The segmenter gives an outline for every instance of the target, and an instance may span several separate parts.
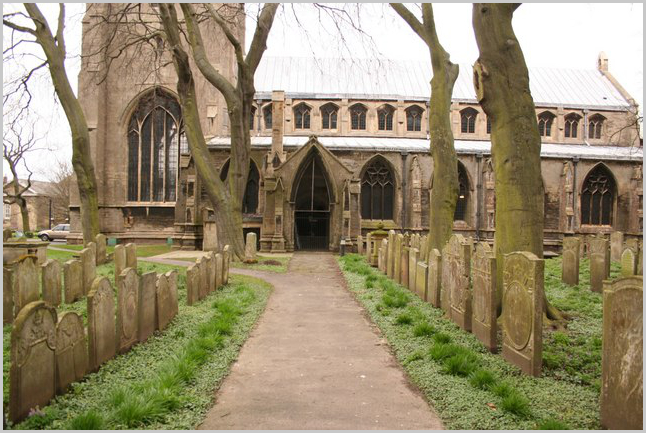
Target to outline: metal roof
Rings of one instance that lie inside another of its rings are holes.
[[[321,59],[298,57],[263,57],[255,75],[256,98],[269,98],[273,90],[284,90],[287,97],[301,99],[338,99],[428,100],[430,95],[430,80],[432,76],[430,61],[401,61],[370,59]],[[595,69],[590,70],[543,68],[529,68],[530,88],[536,106],[557,106],[614,110],[624,110],[631,105],[602,73]],[[460,64],[460,72],[454,88],[453,100],[458,101],[477,103],[472,76],[472,65]]]
[[[329,150],[349,150],[389,152],[427,152],[429,148],[429,139],[369,137],[327,136],[319,136],[318,141]],[[541,150],[541,158],[571,158],[577,156],[582,159],[633,161],[643,161],[643,148],[599,145],[581,145],[542,143]],[[488,156],[491,152],[491,141],[455,140],[455,146],[457,154],[474,154],[481,153]],[[309,140],[310,136],[285,136],[283,142],[285,147],[297,148],[305,145]],[[252,147],[271,147],[272,136],[257,136],[251,138]],[[226,137],[215,137],[208,142],[210,148],[225,148],[230,146],[230,139]]]

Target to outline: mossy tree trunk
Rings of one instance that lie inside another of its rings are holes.
[[[435,26],[432,5],[427,3],[422,4],[423,19],[421,23],[404,5],[395,3],[390,5],[409,25],[427,45],[430,52],[433,75],[431,82],[431,90],[429,116],[429,123],[431,143],[430,152],[433,159],[433,175],[432,179],[428,242],[427,246],[428,250],[435,248],[441,250],[451,236],[455,209],[459,190],[457,166],[458,162],[454,144],[451,121],[451,100],[453,89],[459,70],[458,66],[450,61],[450,57],[439,42]]]
[[[473,4],[473,25],[480,56],[474,65],[474,83],[478,99],[491,122],[491,149],[495,175],[496,195],[495,250],[498,264],[498,286],[500,292],[502,285],[503,255],[516,251],[529,251],[542,258],[543,254],[544,202],[544,189],[541,172],[541,144],[534,102],[530,92],[528,71],[521,48],[513,30],[511,21],[518,4]],[[546,311],[549,318],[556,319],[562,318],[560,312],[549,304],[545,298]]]

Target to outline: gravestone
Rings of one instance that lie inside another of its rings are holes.
[[[116,245],[113,252],[113,257],[115,268],[115,282],[117,278],[126,267],[126,251],[124,245]]]
[[[137,270],[137,252],[136,254],[137,247],[135,243],[129,243],[125,245],[125,249],[126,267],[131,268]]]
[[[100,233],[95,236],[96,252],[96,265],[100,265],[107,262],[107,237],[103,234]]]
[[[639,275],[643,275],[643,243],[640,241],[639,249],[638,254],[637,274]]]
[[[604,282],[603,299],[602,377],[600,405],[602,427],[608,429],[630,429],[643,430],[643,279],[640,275]]]
[[[96,254],[92,248],[84,248],[80,253],[80,260],[82,268],[83,294],[87,294],[88,293],[96,275],[96,265],[95,260]]]
[[[420,260],[426,263],[427,262],[427,258],[428,250],[427,252],[428,237],[425,235],[421,237],[420,246]]]
[[[211,221],[203,221],[203,234],[202,251],[213,251],[217,250],[218,246],[217,231],[217,226],[215,222]]]
[[[157,317],[157,330],[164,330],[174,317],[174,309],[173,305],[169,278],[165,275],[160,275],[157,284],[155,301]]]
[[[400,284],[406,287],[409,279],[409,263],[410,247],[406,246],[403,246],[402,249],[400,264],[401,262],[400,279]]]
[[[204,257],[200,257],[196,262],[199,269],[199,278],[198,299],[200,300],[204,299],[208,294],[208,275],[209,271],[208,269],[208,265]]]
[[[117,320],[116,324],[118,348],[118,353],[126,353],[132,346],[138,342],[138,322],[139,278],[134,268],[127,267],[120,276],[117,287]]]
[[[168,282],[170,295],[171,307],[172,317],[174,318],[178,313],[178,274],[176,270],[172,270],[167,272],[164,274]]]
[[[362,255],[363,255],[363,237],[360,235],[358,235],[357,238],[357,254]]]
[[[7,228],[3,228],[3,242],[5,242],[12,237],[13,231],[12,229]]]
[[[590,268],[590,285],[592,291],[601,293],[602,289],[603,281],[609,277],[610,259],[610,251],[608,241],[602,238],[594,237],[589,240]]]
[[[64,393],[70,384],[81,380],[88,371],[88,352],[86,335],[82,319],[76,312],[66,312],[61,317],[56,328],[56,347],[55,351],[56,365],[56,380],[57,393],[61,394]]]
[[[410,291],[415,292],[416,282],[416,275],[417,265],[419,254],[419,249],[412,247],[409,250],[409,258],[408,273],[408,277],[407,286]]]
[[[622,253],[627,248],[628,248],[632,249],[636,256],[640,248],[639,244],[640,240],[634,237],[632,237],[624,240],[624,245],[622,248]]]
[[[401,283],[401,261],[403,242],[403,234],[397,234],[395,238],[394,258],[394,268],[392,277],[397,283]]]
[[[610,257],[612,261],[620,261],[623,250],[624,240],[624,236],[623,232],[619,231],[615,231],[610,234]]]
[[[83,285],[83,270],[81,262],[79,260],[73,259],[64,263],[64,299],[66,304],[70,304],[83,297],[84,296]]]
[[[244,263],[257,263],[257,236],[255,232],[248,232],[246,236],[245,252]]]
[[[563,240],[562,265],[562,282],[569,285],[577,285],[579,282],[579,271],[580,257],[579,253],[580,249],[580,241],[578,237],[567,236]]]
[[[387,258],[388,240],[386,239],[382,239],[381,244],[381,246],[379,250],[379,270],[384,273],[386,273],[386,262]]]
[[[157,274],[154,272],[148,272],[143,274],[139,280],[139,285],[137,307],[137,322],[138,326],[137,335],[137,339],[140,343],[146,341],[154,332],[157,328],[156,293],[158,281],[157,280]]]
[[[621,265],[621,277],[627,277],[632,276],[636,274],[637,263],[636,256],[635,252],[630,248],[626,248],[623,252],[620,259]]]
[[[92,251],[92,255],[96,267],[96,262],[97,246],[95,242],[93,240],[92,242],[88,242],[88,244],[84,247],[91,250]]]
[[[369,232],[366,236],[366,242],[365,255],[367,258],[369,263],[371,262],[372,248],[372,236]]]
[[[3,266],[3,324],[12,323],[14,317],[13,304],[13,271],[10,267]]]
[[[32,408],[43,407],[54,397],[56,390],[56,363],[55,359],[56,339],[56,323],[57,319],[56,310],[43,301],[35,301],[26,305],[17,316],[11,332],[11,349],[10,358],[11,362],[9,375],[10,379],[9,390],[10,395],[9,410],[10,420],[16,424],[27,416]]]
[[[473,312],[472,330],[475,336],[492,352],[497,351],[497,325],[496,286],[496,259],[495,255],[487,243],[481,242],[477,242],[471,268],[472,276]],[[578,250],[574,250],[577,258],[578,260]]]
[[[427,301],[437,308],[441,307],[441,275],[442,277],[441,268],[441,255],[438,249],[433,249],[429,252],[428,267],[428,276]]]
[[[427,287],[428,279],[428,265],[422,261],[418,261],[416,269],[416,281],[415,290],[417,294],[422,300],[427,301]]]
[[[213,260],[215,265],[215,285],[214,289],[218,289],[223,285],[224,265],[224,260],[222,254],[216,253]]]
[[[115,317],[115,306],[113,289],[109,280],[105,277],[97,277],[93,283],[87,297],[88,337],[88,351],[89,367],[90,371],[96,371],[101,365],[115,356],[116,348]]]
[[[55,307],[61,304],[61,268],[59,260],[49,259],[41,266],[42,286],[42,297],[44,301]]]
[[[39,289],[39,275],[36,256],[32,255],[25,255],[15,262],[13,270],[13,289],[14,317],[16,317],[22,308],[24,308],[28,303],[40,300]]]
[[[187,305],[192,305],[196,303],[199,299],[199,290],[200,272],[199,267],[197,263],[191,265],[187,268],[186,279],[187,301]]]
[[[207,295],[212,292],[215,288],[216,281],[215,274],[215,262],[214,253],[211,251],[204,256],[204,263],[206,266],[207,276],[207,280],[206,293]]]
[[[448,242],[445,246],[442,253],[442,291],[445,295],[448,316],[465,331],[471,331],[472,307],[472,296],[470,288],[470,264],[471,246],[463,236],[458,234],[454,234],[450,238]],[[442,304],[444,305],[445,300],[443,297]]]
[[[389,278],[393,278],[394,272],[394,267],[395,259],[394,261],[396,232],[393,230],[389,230],[388,235],[388,247],[386,259],[386,273]]]
[[[503,278],[502,315],[503,339],[502,355],[509,362],[521,368],[524,373],[535,376],[540,376],[542,361],[542,329],[543,305],[544,261],[533,254],[528,252],[516,252],[504,255]]]
[[[231,248],[229,245],[225,245],[223,249],[222,255],[223,259],[222,280],[222,284],[224,285],[228,284],[229,271],[231,259],[232,259],[231,254]]]

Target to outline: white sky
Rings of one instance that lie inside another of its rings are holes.
[[[529,66],[587,69],[596,68],[598,52],[603,51],[608,55],[610,71],[642,107],[643,99],[643,4],[547,4],[531,3],[522,5],[514,14],[513,25]],[[361,28],[373,41],[344,26],[346,44],[342,43],[332,22],[307,3],[281,6],[270,35],[265,55],[272,56],[335,57],[352,55],[361,58],[378,57],[388,59],[427,59],[429,55],[426,46],[412,31],[386,4],[362,4],[358,14]],[[70,131],[61,108],[53,102],[53,90],[47,74],[42,74],[35,97],[40,135],[44,136],[42,144],[50,149],[31,154],[27,161],[38,179],[46,179],[55,159],[71,159]],[[456,4],[434,4],[434,11],[439,37],[454,62],[473,64],[478,54],[471,23],[472,4],[468,3]],[[82,4],[69,4],[67,13],[68,19],[67,45],[70,58],[67,62],[68,74],[75,87],[80,64],[78,57],[80,51],[81,19],[84,8]],[[58,6],[49,4],[41,6],[54,26]],[[247,46],[250,42],[255,24],[251,17],[247,23]],[[356,6],[347,5],[345,9],[356,19],[357,13]],[[14,70],[3,63],[3,80]],[[4,28],[3,37],[6,46],[9,31]],[[7,165],[3,162],[3,172],[8,173]],[[296,24],[295,12],[301,25]],[[4,5],[5,12],[12,6]]]

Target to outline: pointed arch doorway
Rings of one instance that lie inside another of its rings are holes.
[[[329,250],[330,216],[330,199],[329,184],[323,164],[318,153],[313,152],[304,162],[298,175],[296,193],[294,198],[295,210],[295,236],[294,243],[297,250]]]

